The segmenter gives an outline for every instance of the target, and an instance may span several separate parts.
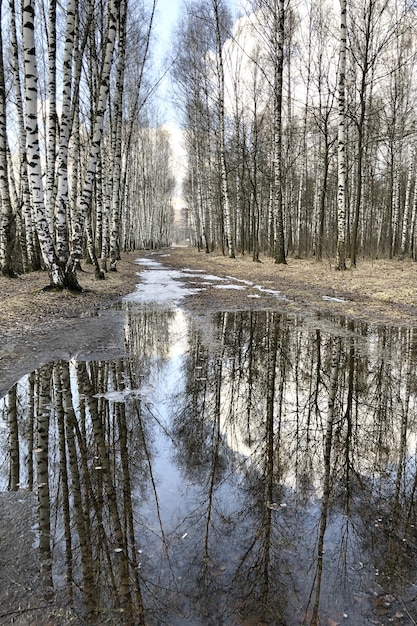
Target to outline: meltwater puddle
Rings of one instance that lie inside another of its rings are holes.
[[[210,274],[206,274],[201,270],[196,270],[189,268],[178,270],[167,268],[161,263],[152,259],[146,258],[137,260],[137,264],[147,268],[138,274],[142,281],[137,287],[136,291],[126,296],[123,300],[138,302],[152,302],[165,305],[172,305],[177,303],[188,295],[192,295],[205,290],[211,286],[220,290],[231,290],[248,291],[247,298],[261,298],[262,295],[275,297],[281,300],[288,300],[279,290],[267,288],[256,284],[249,280],[244,280],[229,276],[225,278]],[[189,287],[191,277],[193,280],[193,287]],[[182,280],[185,276],[187,279],[187,283]]]

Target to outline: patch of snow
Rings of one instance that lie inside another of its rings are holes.
[[[281,292],[277,290],[266,288],[260,285],[254,285],[253,289],[254,288],[263,293],[265,293],[273,295],[280,296]]]
[[[141,258],[134,261],[139,265],[146,266],[155,267],[157,266],[162,267],[162,264],[152,259],[145,258]]]
[[[223,281],[226,279],[213,275],[202,275],[201,278],[205,279],[203,280],[216,281]]]
[[[241,290],[245,290],[246,288],[245,286],[239,285],[227,284],[223,284],[225,285],[216,285],[215,288],[218,289],[228,289]]]
[[[241,279],[231,276],[226,276],[227,279],[233,280],[237,282],[240,282],[249,286],[253,286],[253,282],[249,280]]]
[[[332,297],[325,295],[321,297],[323,298],[322,299],[326,301],[330,301],[343,303],[347,303],[349,301],[341,298],[333,297]]]

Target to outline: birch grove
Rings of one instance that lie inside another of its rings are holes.
[[[284,263],[287,254],[333,259],[334,267],[340,269],[356,265],[358,257],[405,256],[416,257],[415,204],[415,171],[410,150],[415,143],[416,56],[417,10],[414,4],[394,0],[340,1],[320,0],[254,2],[236,17],[223,45],[225,95],[224,124],[225,165],[209,158],[217,149],[215,108],[216,88],[211,79],[216,23],[197,0],[187,3],[176,35],[177,53],[173,77],[187,135],[188,171],[184,187],[193,242],[202,248],[208,235],[207,251],[216,248],[227,251],[227,226],[221,208],[221,196],[213,191],[213,181],[221,180],[221,170],[238,175],[228,175],[229,218],[237,231],[234,254],[251,253],[256,261],[262,253]]]
[[[71,0],[61,3],[43,0],[10,0],[2,12],[2,32],[4,36],[1,49],[5,67],[0,66],[0,170],[1,200],[0,227],[0,271],[6,275],[42,268],[49,272],[50,287],[80,290],[78,271],[85,257],[94,264],[97,278],[105,278],[108,259],[114,272],[122,251],[138,245],[138,237],[123,238],[124,220],[137,225],[138,204],[128,193],[137,193],[137,187],[130,182],[130,173],[135,171],[136,154],[127,147],[132,138],[157,128],[158,120],[147,113],[149,93],[157,76],[146,78],[145,65],[149,65],[155,4],[144,6],[122,0],[108,0],[99,4],[94,0],[81,3]],[[158,175],[163,188],[152,195],[146,208],[152,214],[156,209],[151,203],[163,199],[157,219],[163,222],[164,244],[168,243],[173,188],[171,168],[172,160],[165,148]]]
[[[168,131],[154,110],[158,102],[156,63],[158,52],[153,34],[157,0],[140,5],[128,0],[85,1],[10,0],[1,3],[2,35],[0,65],[0,272],[7,276],[42,268],[49,272],[51,287],[79,290],[78,269],[86,259],[94,265],[97,278],[103,279],[126,250],[170,245],[175,235],[209,253],[216,249],[231,257],[249,253],[256,262],[265,254],[284,264],[288,255],[331,259],[336,270],[355,265],[360,257],[409,257],[417,259],[416,230],[417,201],[415,168],[417,76],[417,10],[414,3],[397,0],[253,0],[238,12],[227,0],[184,0],[170,49],[172,100],[186,154],[182,181],[173,169],[174,147]],[[174,217],[174,195],[182,199]]]

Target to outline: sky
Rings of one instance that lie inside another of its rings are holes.
[[[180,10],[182,4],[182,0],[157,0],[157,5],[155,19],[155,28],[154,33],[156,40],[154,43],[154,59],[158,65],[157,70],[157,74],[160,78],[167,69],[168,61],[171,51],[173,35],[173,31],[177,23]],[[171,100],[169,80],[168,75],[162,79],[162,83],[159,90],[159,100],[161,109],[162,121],[175,124],[179,121],[176,119],[175,110]]]
[[[173,32],[177,24],[178,20],[183,4],[183,0],[157,0],[157,4],[154,27],[154,33],[156,40],[154,50],[154,59],[158,62],[157,75],[162,76],[166,70],[172,50]],[[175,107],[172,102],[172,96],[170,91],[169,78],[167,77],[162,80],[161,87],[159,91],[159,100],[161,108],[161,113],[164,118],[162,121],[178,125],[179,121],[175,112]],[[239,7],[244,5],[245,0],[229,0],[229,5],[233,13],[237,13]],[[147,0],[150,7],[152,0]]]

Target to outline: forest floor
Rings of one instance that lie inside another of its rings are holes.
[[[15,279],[0,277],[0,292],[2,303],[0,310],[0,327],[3,340],[42,329],[58,327],[66,320],[94,315],[101,308],[106,307],[134,290],[140,279],[137,274],[144,269],[134,262],[138,258],[151,255],[166,266],[178,269],[187,268],[201,270],[208,274],[251,281],[268,289],[278,290],[286,300],[286,308],[290,311],[305,313],[339,313],[364,322],[380,324],[417,325],[417,263],[410,260],[359,260],[357,267],[343,272],[337,272],[329,261],[317,262],[313,259],[288,259],[287,265],[278,265],[271,259],[265,258],[259,263],[253,262],[250,255],[231,259],[215,253],[209,254],[185,247],[176,247],[161,251],[138,251],[123,255],[116,272],[108,272],[105,280],[95,280],[92,265],[84,264],[78,280],[85,291],[81,293],[43,291],[49,280],[44,271],[21,275]],[[209,290],[189,298],[185,305],[195,310],[206,310],[259,308],[260,302],[248,299],[244,291]]]
[[[42,291],[48,283],[48,276],[42,272],[23,275],[15,279],[0,278],[0,291],[2,302],[0,309],[0,397],[26,371],[80,346],[90,354],[101,345],[109,345],[119,318],[113,316],[111,305],[133,291],[140,280],[140,272],[147,268],[134,263],[139,257],[150,257],[168,268],[197,270],[236,282],[242,281],[264,288],[262,299],[248,298],[248,290],[218,289],[213,285],[184,299],[183,305],[196,315],[203,315],[212,311],[269,308],[294,314],[311,315],[320,314],[345,315],[359,322],[390,325],[417,326],[417,263],[407,260],[359,260],[357,268],[337,273],[328,261],[288,259],[287,265],[277,265],[270,259],[262,259],[262,263],[254,263],[250,256],[229,259],[217,254],[206,254],[190,248],[177,247],[159,251],[143,251],[124,254],[116,273],[109,272],[105,280],[96,281],[91,265],[85,265],[78,278],[85,291],[81,293]],[[22,490],[15,493],[0,493],[0,624],[67,626],[81,623],[78,616],[62,602],[48,603],[42,599],[39,571],[34,543],[33,524],[36,501],[35,495]],[[88,322],[80,336],[80,317]],[[269,296],[266,290],[280,291],[280,297]],[[191,275],[182,281],[196,282]],[[107,310],[108,316],[101,314]]]

